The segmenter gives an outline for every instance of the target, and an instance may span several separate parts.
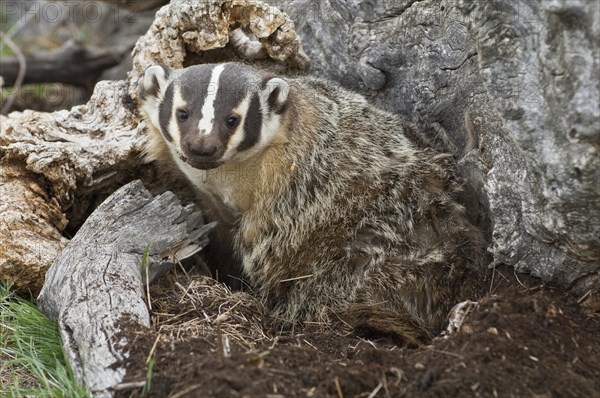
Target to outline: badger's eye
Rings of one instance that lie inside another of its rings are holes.
[[[239,117],[235,115],[230,115],[225,119],[225,123],[227,127],[227,128],[232,129],[236,127],[239,123]]]
[[[182,122],[188,120],[189,116],[188,111],[184,109],[181,109],[177,111],[177,119]]]

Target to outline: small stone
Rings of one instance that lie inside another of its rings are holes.
[[[473,328],[469,325],[468,325],[464,324],[466,325],[462,325],[461,330],[462,333],[467,334],[472,334],[473,332]]]
[[[498,335],[499,334],[497,328],[493,327],[489,327],[487,330],[487,332],[494,335]]]

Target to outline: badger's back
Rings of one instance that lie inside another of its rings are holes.
[[[257,193],[256,205],[240,219],[239,246],[247,275],[276,313],[286,320],[314,319],[333,311],[359,323],[364,321],[364,306],[373,306],[368,313],[375,314],[377,310],[408,311],[419,325],[439,329],[448,310],[460,299],[473,297],[483,257],[484,247],[479,231],[468,222],[463,207],[457,200],[462,188],[457,179],[452,157],[423,148],[415,129],[394,116],[371,106],[360,96],[325,81],[302,79],[292,85],[293,103],[290,116],[289,144],[278,149],[282,163],[291,166],[280,170],[279,181]],[[246,240],[244,233],[246,229],[253,231]]]

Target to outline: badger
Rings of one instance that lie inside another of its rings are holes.
[[[435,149],[426,138],[433,128],[405,121],[368,103],[364,97],[329,81],[308,77],[283,77],[240,63],[194,65],[177,71],[158,64],[147,69],[143,78],[140,110],[148,129],[147,159],[169,164],[184,175],[198,191],[208,214],[222,224],[217,238],[223,249],[221,260],[239,271],[276,319],[294,324],[340,320],[363,332],[392,336],[410,345],[424,343],[441,330],[449,310],[457,301],[475,298],[481,286],[486,245],[467,205],[466,183],[459,176],[453,156]]]

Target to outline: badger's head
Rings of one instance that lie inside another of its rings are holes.
[[[253,69],[241,64],[230,63],[226,64],[206,64],[193,66],[179,70],[173,70],[160,66],[151,66],[146,70],[143,82],[142,109],[148,120],[161,135],[173,156],[196,169],[213,169],[226,162],[243,160],[252,157],[266,148],[280,133],[280,126],[288,98],[288,84],[283,79],[276,77],[265,77]]]

